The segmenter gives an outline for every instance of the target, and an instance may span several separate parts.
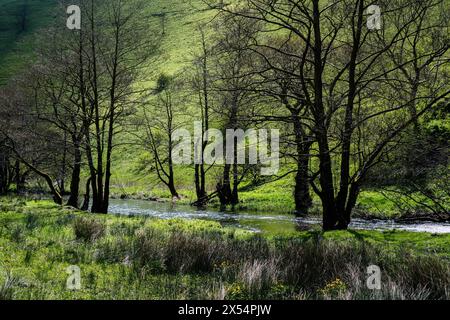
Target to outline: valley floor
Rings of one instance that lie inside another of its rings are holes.
[[[0,299],[450,299],[450,234],[436,235],[426,233],[354,231],[324,233],[320,232],[301,232],[287,236],[265,236],[237,229],[225,228],[215,222],[180,220],[161,220],[139,217],[99,216],[60,207],[46,201],[36,201],[5,197],[0,199]],[[367,268],[373,264],[381,268],[381,290],[371,290],[366,286]],[[80,284],[80,290],[70,290],[76,284]],[[80,278],[76,278],[76,270],[80,270]]]

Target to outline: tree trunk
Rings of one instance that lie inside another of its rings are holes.
[[[74,141],[74,161],[71,179],[70,190],[70,196],[67,205],[78,209],[79,192],[79,188],[81,168],[81,163],[82,157],[78,141]]]
[[[208,136],[204,137],[205,133],[207,135],[209,128],[209,103],[208,80],[208,55],[209,55],[205,38],[205,34],[201,28],[200,30],[202,41],[203,56],[202,57],[202,86],[201,90],[202,92],[202,96],[201,101],[203,98],[202,115],[202,147],[201,164],[196,167],[196,183],[198,183],[197,194],[197,205],[201,207],[205,205],[208,200],[208,197],[206,189],[206,172],[204,162],[204,152],[208,143],[203,140],[208,140]],[[202,103],[200,100],[200,106]],[[198,177],[200,181],[197,181]]]
[[[297,173],[295,179],[294,199],[295,201],[295,214],[299,216],[308,214],[309,209],[312,205],[312,200],[310,192],[309,179],[309,164],[310,160],[309,156],[312,143],[308,139],[304,131],[299,115],[299,110],[291,108],[290,107],[294,128],[296,148],[297,155],[296,159],[297,163]]]
[[[196,164],[195,167],[195,173],[194,171],[195,177],[194,175],[195,181],[195,185],[197,198],[197,202],[198,204],[201,200],[201,195],[200,178],[200,165]]]
[[[91,177],[89,177],[86,183],[86,187],[83,204],[82,203],[81,210],[86,211],[88,211],[89,207],[90,197],[90,191],[91,181],[92,181]]]
[[[218,186],[219,198],[222,206],[225,206],[231,204],[231,199],[232,195],[230,177],[231,165],[227,164],[225,164],[223,174],[223,181]]]
[[[17,160],[15,162],[15,178],[14,178],[16,186],[16,193],[19,194],[23,188],[22,178],[20,172],[20,162],[21,161]]]
[[[237,160],[237,148],[235,148],[235,162],[233,165],[233,187],[230,202],[233,207],[239,203],[238,187],[239,183],[238,169]]]
[[[98,51],[96,35],[97,33],[95,21],[96,21],[94,1],[91,1],[91,21],[90,26],[91,28],[90,41],[92,72],[92,79],[91,83],[93,94],[91,103],[93,111],[93,124],[95,128],[95,148],[97,163],[97,168],[93,167],[94,172],[93,179],[91,183],[93,188],[93,204],[91,210],[94,213],[102,213],[103,207],[103,179],[104,175],[103,166],[104,154],[102,136],[104,134],[100,110],[99,76],[98,71]],[[85,129],[89,130],[89,126]]]
[[[348,93],[343,134],[342,139],[341,163],[339,191],[336,200],[336,208],[339,222],[337,227],[340,229],[346,229],[350,221],[346,217],[346,208],[348,200],[350,183],[351,148],[352,137],[354,128],[353,121],[354,105],[357,92],[357,83],[356,76],[357,60],[359,52],[362,33],[364,14],[364,1],[360,0],[358,3],[357,24],[353,29],[353,46],[349,64],[348,87]],[[356,32],[354,29],[356,26]]]
[[[302,215],[307,215],[312,204],[312,200],[310,192],[309,183],[309,176],[308,172],[309,162],[309,158],[306,154],[306,156],[299,156],[299,159],[297,163],[297,173],[295,179],[295,188],[294,192],[295,206],[295,214],[299,216]]]
[[[198,207],[202,207],[206,204],[207,198],[205,182],[205,172],[204,165],[202,164],[200,165],[196,165],[195,168],[195,182],[197,201],[193,204]]]
[[[348,200],[346,206],[344,215],[345,219],[345,224],[342,228],[347,229],[351,221],[351,215],[353,210],[355,206],[359,195],[360,189],[360,182],[356,182],[352,183],[350,188]]]
[[[64,132],[63,152],[63,156],[62,160],[60,176],[59,181],[59,189],[61,193],[62,196],[66,195],[65,180],[67,172],[67,167],[66,169],[67,163],[67,134],[68,133]]]
[[[10,176],[11,172],[10,167],[9,156],[5,153],[2,152],[5,150],[1,150],[0,157],[0,195],[3,195],[7,193],[9,189],[10,180]]]
[[[323,217],[323,230],[326,231],[335,229],[337,221],[337,215],[334,194],[334,189],[332,169],[332,164],[329,143],[327,133],[327,119],[323,101],[323,71],[322,50],[323,48],[321,26],[321,12],[319,6],[319,0],[313,0],[313,7],[314,50],[314,83],[315,97],[313,109],[313,113],[316,127],[316,139],[319,147],[320,179],[319,179],[321,188],[320,195],[322,201]]]
[[[179,195],[176,189],[174,182],[174,180],[173,176],[169,178],[168,188],[171,193],[172,199],[177,198],[179,198]]]

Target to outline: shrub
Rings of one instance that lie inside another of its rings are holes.
[[[171,235],[168,243],[166,264],[168,271],[176,273],[179,272],[183,272],[187,273],[192,272],[196,273],[209,272],[213,271],[217,259],[222,256],[219,242],[214,238],[209,238],[205,233],[198,235],[193,235],[186,232],[179,232],[175,231]]]
[[[92,218],[86,218],[82,217],[84,218],[79,218],[75,219],[73,226],[74,232],[77,240],[81,240],[87,242],[92,242],[104,236],[106,228],[103,223]]]
[[[152,229],[147,228],[145,229],[141,229],[137,231],[133,240],[131,257],[132,255],[133,264],[135,268],[143,268],[151,271],[160,272],[165,269],[165,256],[166,248],[164,239],[162,233]]]

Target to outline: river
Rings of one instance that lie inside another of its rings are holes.
[[[112,199],[110,202],[110,213],[121,215],[145,216],[163,219],[171,219],[175,218],[186,219],[198,219],[216,221],[220,223],[224,226],[230,226],[244,229],[256,232],[271,233],[277,234],[299,230],[309,230],[315,226],[319,226],[321,222],[319,217],[298,218],[288,214],[261,212],[246,212],[240,211],[236,213],[230,212],[221,212],[211,209],[201,210],[185,205],[139,200],[124,200]],[[440,234],[446,233],[450,233],[450,223],[421,222],[407,223],[400,223],[389,220],[374,220],[354,219],[349,228],[360,230],[399,230],[417,232],[424,232]]]

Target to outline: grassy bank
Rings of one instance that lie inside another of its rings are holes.
[[[240,230],[221,227],[218,223],[204,221],[158,220],[135,217],[97,216],[59,207],[44,201],[25,201],[12,198],[2,198],[0,204],[0,299],[249,299],[253,298],[274,299],[448,299],[450,283],[450,235],[433,235],[424,233],[355,231],[326,233],[314,232],[301,232],[287,236],[275,236],[265,237]],[[366,288],[366,268],[374,263],[382,269],[382,291],[371,291]],[[83,288],[78,291],[66,290],[67,268],[72,265],[80,266]]]

